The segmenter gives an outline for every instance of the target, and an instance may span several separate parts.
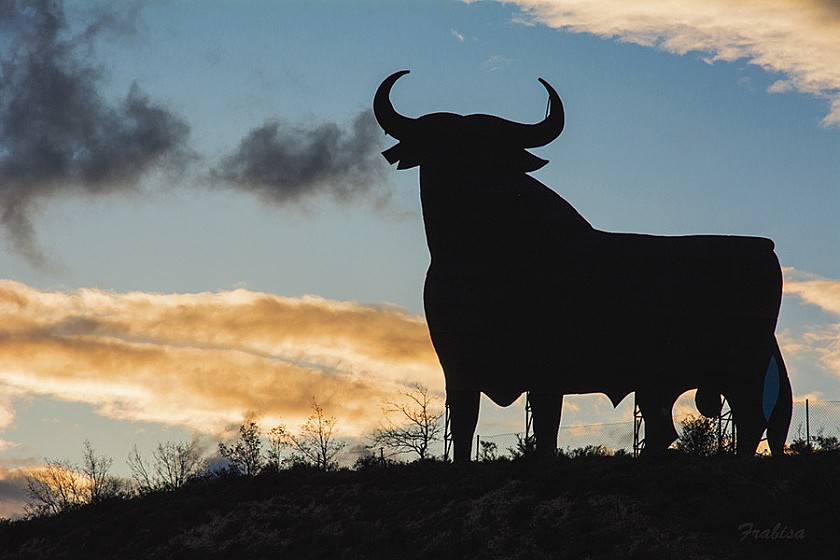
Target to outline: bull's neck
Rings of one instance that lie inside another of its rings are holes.
[[[545,228],[541,233],[561,235],[592,231],[591,226],[571,205],[554,192],[523,172],[512,171],[504,167],[491,169],[461,169],[443,165],[423,164],[420,169],[420,185],[424,222],[429,249],[433,258],[471,259],[474,254],[484,252],[490,244],[498,243],[500,238],[508,238],[527,230],[533,233],[536,227]]]

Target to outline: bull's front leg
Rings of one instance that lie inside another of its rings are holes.
[[[454,462],[458,463],[469,462],[471,458],[472,442],[478,419],[480,391],[447,391],[446,402],[449,408],[450,427],[454,450]]]
[[[557,439],[562,409],[563,393],[530,392],[528,396],[531,407],[536,445],[536,451],[541,455],[552,456],[556,453]]]
[[[643,455],[654,455],[663,452],[678,438],[678,434],[674,426],[672,414],[673,407],[680,394],[654,389],[636,391],[636,401],[644,419],[645,441]]]

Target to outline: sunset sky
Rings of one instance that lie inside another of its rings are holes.
[[[359,442],[381,417],[379,404],[410,382],[424,383],[442,396],[443,378],[423,320],[422,289],[428,258],[420,212],[417,170],[390,169],[379,153],[394,143],[374,122],[370,109],[376,86],[395,70],[412,70],[392,90],[396,109],[412,117],[431,112],[488,113],[523,122],[538,122],[547,108],[540,76],[556,87],[566,107],[566,129],[555,142],[534,152],[551,163],[535,174],[599,229],[672,235],[711,233],[772,237],[785,271],[785,293],[778,331],[796,399],[840,400],[840,3],[836,0],[635,0],[275,2],[169,1],[142,3],[0,2],[0,376],[0,517],[18,511],[22,470],[51,458],[79,459],[86,438],[125,475],[125,458],[134,444],[150,453],[155,443],[201,435],[209,450],[247,415],[296,427],[307,417],[312,396],[338,419],[342,435]],[[614,412],[605,396],[568,397],[563,424],[630,420],[632,396]],[[484,400],[479,434],[522,431],[522,402],[504,411]]]

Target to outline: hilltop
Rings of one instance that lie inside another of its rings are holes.
[[[827,453],[810,456],[740,461],[727,456],[703,460],[674,455],[656,461],[626,457],[589,457],[544,461],[502,460],[458,466],[435,461],[323,473],[312,469],[296,469],[251,477],[229,476],[200,479],[176,491],[100,503],[58,515],[0,524],[0,559],[69,558],[339,558],[343,559],[410,558],[586,558],[601,559],[630,558],[826,558],[837,553],[836,525],[840,474],[840,454]]]

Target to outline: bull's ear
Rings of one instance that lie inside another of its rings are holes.
[[[401,143],[399,143],[382,152],[382,154],[389,163],[389,164],[393,164],[399,161],[402,156],[401,152],[404,151]]]
[[[400,142],[394,146],[382,152],[382,154],[390,164],[398,163],[397,169],[408,169],[420,165],[420,161],[415,154],[416,150],[412,150],[411,148],[406,146],[404,142]]]

